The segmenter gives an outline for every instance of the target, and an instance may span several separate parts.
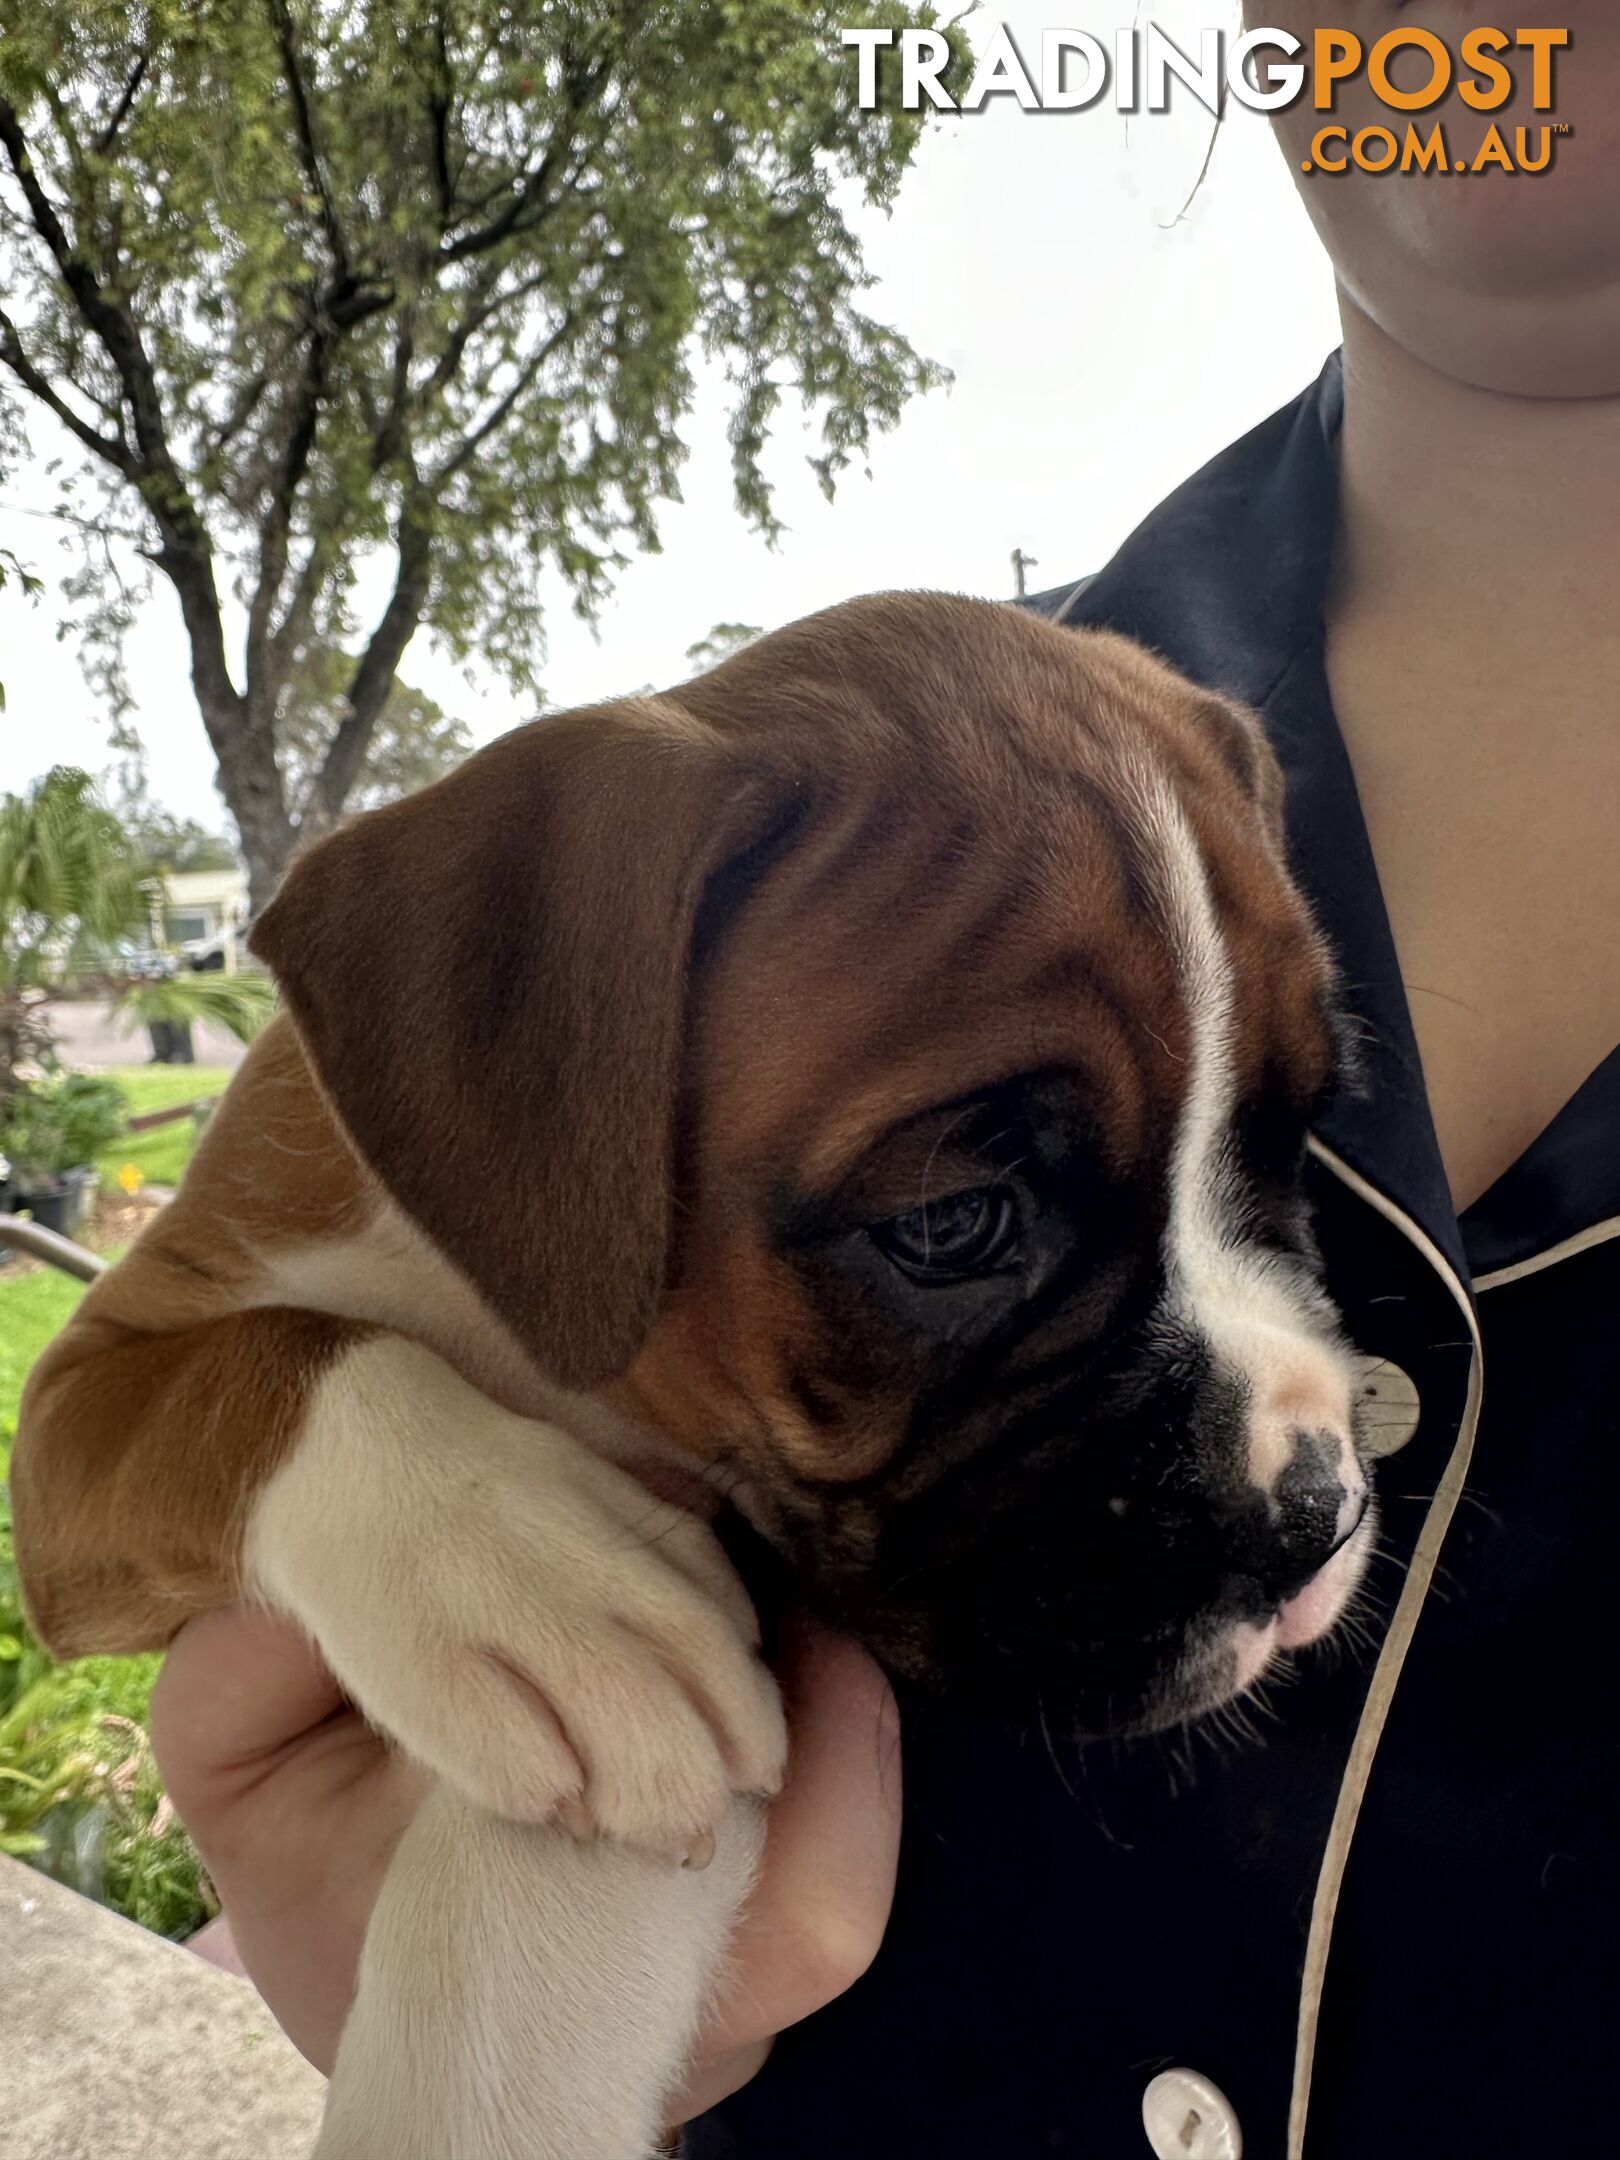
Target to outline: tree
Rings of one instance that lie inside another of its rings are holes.
[[[395,678],[379,711],[360,774],[347,799],[351,808],[366,809],[397,800],[443,777],[471,753],[475,745],[464,723],[446,714],[433,699]],[[295,660],[277,722],[278,757],[292,804],[301,806],[315,790],[326,751],[342,724],[346,687],[357,663],[350,653],[317,647]]]
[[[9,581],[14,580],[25,598],[35,598],[42,589],[42,581],[24,566],[9,549],[0,548],[0,590],[4,589]],[[6,710],[6,697],[4,683],[0,680],[0,714]]]
[[[123,770],[120,789],[110,805],[128,840],[143,874],[149,877],[185,872],[232,869],[239,863],[237,852],[229,838],[196,820],[184,817],[152,799],[143,766],[137,761]]]
[[[706,670],[718,665],[721,661],[750,644],[762,634],[760,626],[728,621],[715,623],[708,633],[687,648],[685,658],[696,668]]]
[[[420,626],[460,658],[476,650],[516,688],[532,690],[541,646],[537,572],[551,562],[589,613],[630,547],[656,548],[658,507],[676,495],[697,353],[722,362],[732,387],[731,446],[738,508],[769,534],[775,527],[761,457],[783,396],[796,394],[818,418],[824,489],[937,373],[860,303],[870,281],[842,204],[892,201],[928,113],[859,109],[841,26],[932,22],[929,6],[787,0],[55,0],[0,0],[0,366],[13,456],[29,403],[52,412],[84,457],[65,484],[100,491],[92,516],[68,502],[88,549],[79,582],[92,677],[122,698],[121,638],[132,608],[107,531],[118,520],[179,597],[196,696],[261,906],[299,837],[332,821],[353,792],[402,654]],[[356,651],[337,726],[299,806],[277,761],[274,723],[295,654],[309,643]],[[230,600],[246,617],[239,658],[227,638]],[[378,608],[362,604],[379,561],[389,590]]]
[[[464,723],[447,715],[435,701],[396,678],[384,700],[349,807],[362,810],[393,801],[439,779],[472,753],[474,742]],[[293,664],[276,722],[277,757],[290,802],[297,809],[313,787],[327,746],[341,723],[345,686],[355,667],[352,654],[318,648],[300,654]],[[236,868],[241,860],[237,849],[225,834],[176,813],[152,798],[143,757],[136,752],[115,769],[112,808],[144,870],[153,875]]]
[[[131,834],[144,868],[159,874],[230,870],[238,866],[240,857],[227,835],[159,805],[153,805],[150,813]]]

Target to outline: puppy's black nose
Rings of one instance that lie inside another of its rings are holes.
[[[1294,1454],[1275,1485],[1275,1553],[1268,1586],[1280,1602],[1301,1589],[1353,1535],[1369,1503],[1366,1488],[1361,1486],[1356,1505],[1346,1508],[1349,1493],[1340,1471],[1345,1451],[1338,1434],[1300,1431],[1294,1435]]]

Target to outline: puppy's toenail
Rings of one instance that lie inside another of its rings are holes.
[[[714,1858],[716,1846],[712,1833],[705,1832],[692,1841],[682,1860],[682,1867],[695,1873],[706,1869]]]

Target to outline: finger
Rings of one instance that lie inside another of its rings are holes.
[[[154,1691],[151,1716],[154,1753],[169,1794],[217,1877],[302,1836],[302,1826],[331,1812],[369,1816],[378,1845],[390,1850],[420,1801],[425,1775],[388,1747],[347,1704],[333,1677],[300,1631],[286,1622],[258,1612],[229,1611],[198,1618],[176,1637]]]
[[[763,2059],[764,2046],[777,2032],[826,2005],[863,1974],[878,1949],[892,1902],[900,1835],[901,1790],[898,1717],[892,1693],[877,1664],[854,1643],[807,1623],[794,1627],[782,1675],[791,1739],[787,1783],[770,1813],[762,1874],[731,1946],[731,1979],[706,2022],[700,2071],[689,2095],[705,2106],[721,2095],[704,2096],[709,2071],[740,2084]]]
[[[389,1751],[346,1704],[334,1680],[298,1630],[259,1613],[224,1612],[193,1622],[177,1637],[153,1695],[153,1747],[169,1790],[200,1850],[230,1920],[240,1957],[287,2033],[317,2067],[329,2072],[352,1995],[361,1945],[388,1863],[420,1800],[423,1774]]]
[[[344,1708],[342,1692],[307,1637],[293,1624],[268,1613],[228,1608],[189,1621],[172,1644],[153,1694],[151,1709],[154,1744],[172,1791],[178,1782],[208,1784],[263,1763]]]

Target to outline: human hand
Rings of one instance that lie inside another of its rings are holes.
[[[173,1645],[152,1700],[153,1745],[171,1797],[202,1851],[244,1964],[287,2034],[316,2067],[329,2072],[352,1994],[364,1932],[394,1850],[426,1789],[426,1777],[363,1724],[299,1630],[264,1614],[228,1610],[190,1622]],[[892,1896],[901,1815],[898,1725],[893,1698],[875,1663],[854,1644],[803,1622],[791,1629],[781,1672],[791,1739],[787,1784],[771,1810],[762,1875],[739,1926],[724,1992],[706,2016],[699,2051],[672,2119],[685,2122],[738,2089],[763,2065],[776,2033],[832,2001],[865,1972],[882,1938]]]

